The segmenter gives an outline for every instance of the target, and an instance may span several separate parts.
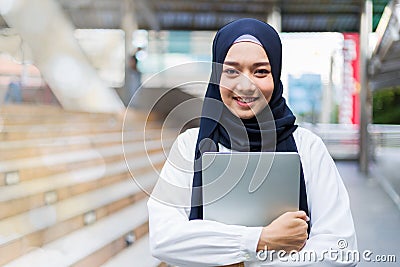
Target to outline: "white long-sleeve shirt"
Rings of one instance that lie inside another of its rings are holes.
[[[265,260],[265,254],[257,256],[256,250],[262,227],[250,227],[226,224],[205,220],[189,220],[190,207],[193,177],[193,163],[198,132],[198,128],[190,129],[179,135],[172,148],[169,156],[160,174],[160,178],[148,202],[150,243],[150,248],[154,256],[167,263],[179,266],[221,266],[241,262],[248,266],[353,266],[357,263],[353,259],[357,249],[355,231],[347,192],[335,165],[325,146],[320,138],[308,130],[299,127],[293,134],[302,163],[306,187],[310,217],[311,229],[309,237],[304,248],[297,254],[287,255],[271,252]],[[231,151],[219,144],[219,151]]]

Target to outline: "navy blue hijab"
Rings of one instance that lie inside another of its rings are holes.
[[[200,128],[196,145],[195,156],[191,212],[189,218],[190,220],[203,218],[202,194],[201,189],[202,184],[201,161],[201,154],[207,151],[218,151],[218,143],[228,148],[239,151],[263,151],[298,152],[293,133],[297,127],[294,123],[296,118],[286,104],[283,94],[283,86],[280,80],[281,72],[282,47],[279,35],[270,25],[255,19],[245,18],[229,23],[218,31],[214,39],[212,52],[213,60],[212,72],[203,104]],[[220,95],[219,84],[222,71],[222,66],[229,49],[238,37],[244,35],[251,35],[260,41],[269,59],[274,82],[274,91],[267,107],[253,118],[249,119],[240,119],[230,112],[223,103]],[[305,211],[309,216],[303,170],[301,169],[299,180],[300,184],[300,194],[299,209]]]

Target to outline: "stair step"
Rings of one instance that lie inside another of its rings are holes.
[[[33,123],[31,122],[45,124],[54,124],[65,121],[81,122],[86,121],[105,121],[109,120],[120,121],[124,118],[125,114],[107,113],[94,113],[74,111],[68,111],[59,107],[47,106],[19,105],[15,105],[12,107],[9,105],[4,105],[0,107],[0,118],[3,123],[9,125],[29,125]],[[126,111],[130,118],[134,118],[142,121],[146,120],[151,120],[153,119],[143,112],[130,109]]]
[[[102,166],[97,166],[81,169],[73,170],[68,173],[63,173],[33,180],[14,185],[0,187],[0,210],[3,210],[0,214],[0,219],[26,211],[30,209],[42,206],[46,204],[46,193],[51,192],[55,192],[59,201],[78,194],[106,185],[108,181],[105,182],[101,181],[110,177],[116,177],[116,182],[129,176],[128,167],[126,161],[119,161],[119,162]],[[145,172],[154,168],[160,168],[163,164],[166,158],[163,152],[148,155],[135,159],[128,159],[130,166],[136,167],[132,171],[135,176]]]
[[[131,143],[127,143],[123,146],[120,144],[110,146],[95,148],[84,149],[80,150],[55,154],[46,154],[28,158],[17,159],[0,162],[0,175],[12,172],[18,172],[20,182],[46,176],[54,175],[61,172],[65,172],[74,169],[85,167],[96,164],[103,165],[116,160],[122,160],[126,156],[132,154],[136,154],[155,151],[161,148],[161,140],[153,140],[144,142],[142,141],[138,141]],[[167,146],[169,144],[174,140],[170,139],[171,140],[165,140]]]
[[[132,245],[113,257],[100,267],[126,267],[130,266],[141,267],[154,267],[158,266],[161,262],[157,259],[153,257],[150,252],[149,245],[149,238],[147,234],[140,239],[136,241]]]
[[[76,114],[49,114],[51,113],[43,114],[22,114],[21,111],[17,111],[14,113],[2,113],[0,109],[0,118],[3,125],[12,126],[30,126],[39,124],[42,125],[60,125],[73,122],[80,124],[86,123],[115,122],[120,122],[122,118],[114,114],[111,114],[107,116],[101,116],[105,114],[88,113]]]
[[[98,220],[139,200],[147,195],[146,193],[151,191],[158,177],[156,173],[152,172],[136,178],[135,182],[131,179],[125,180],[107,187],[85,193],[54,204],[30,210],[30,211],[0,221],[0,255],[7,255],[0,259],[1,264],[21,256],[24,251],[31,247],[39,247],[60,237],[84,226],[84,219],[85,215],[91,212],[95,217]],[[145,193],[142,189],[146,189]],[[21,249],[14,249],[18,247]]]
[[[48,138],[60,136],[75,136],[85,134],[107,133],[117,132],[121,132],[121,127],[104,127],[104,125],[93,125],[90,127],[83,128],[79,128],[71,127],[71,125],[61,125],[57,128],[53,130],[47,128],[47,126],[41,125],[33,125],[35,126],[27,127],[24,131],[23,129],[14,131],[8,128],[3,129],[0,133],[0,141],[12,141],[19,140],[34,139],[46,137]]]
[[[29,105],[23,104],[13,105],[7,104],[0,107],[0,120],[5,124],[11,124],[15,125],[26,124],[30,124],[33,122],[53,124],[65,120],[77,122],[82,120],[99,121],[112,120],[121,121],[125,116],[129,116],[129,118],[134,118],[138,120],[145,121],[143,120],[153,121],[153,116],[149,116],[146,113],[131,109],[126,109],[125,114],[105,113],[91,113],[79,111],[72,111],[66,110],[60,107],[47,105]]]
[[[9,125],[5,124],[2,129],[2,132],[9,133],[17,133],[29,131],[32,132],[59,131],[73,132],[82,130],[93,129],[100,129],[98,130],[110,128],[121,129],[122,127],[122,122],[114,120],[109,120],[94,122],[89,121],[91,120],[83,121],[78,121],[71,119],[63,120],[59,119],[61,120],[56,123],[46,124],[36,123],[20,125]]]
[[[150,256],[147,233],[148,229],[147,198],[158,177],[158,173],[165,161],[167,152],[176,136],[174,129],[164,129],[154,116],[128,109],[124,114],[106,114],[66,111],[59,107],[21,105],[5,105],[0,108],[0,266],[87,266],[97,266],[125,261],[130,255],[134,257],[128,265],[141,266],[161,266],[159,261]],[[135,242],[131,247],[126,238],[132,238]]]
[[[118,142],[122,142],[122,136],[121,132],[113,132],[109,133],[104,133],[85,135],[63,137],[65,136],[58,136],[50,138],[43,138],[22,140],[14,141],[0,142],[0,150],[4,150],[8,149],[11,150],[29,148],[40,147],[44,146],[49,147],[62,147],[70,145],[95,144]],[[129,134],[124,136],[124,141],[134,141],[143,140],[144,136],[142,130],[138,131],[130,131]],[[160,135],[160,129],[154,129],[152,130],[146,130],[146,140],[151,139],[159,139]]]
[[[123,150],[127,154],[137,152],[144,148],[144,141],[137,141],[132,143],[128,143],[123,146],[120,144],[112,146],[102,147],[95,149],[89,149],[83,150],[64,153],[53,154],[49,155],[48,154],[34,157],[21,159],[11,160],[0,162],[0,172],[5,172],[36,167],[49,166],[66,163],[96,159],[100,156],[103,158],[119,154],[123,154]],[[146,141],[146,146],[149,150],[153,150],[161,147],[161,143],[160,140],[154,140],[150,141]],[[167,140],[168,142],[172,142],[172,140]]]
[[[148,199],[144,199],[122,210],[104,218],[91,225],[81,229],[32,251],[18,259],[5,265],[9,267],[38,266],[44,267],[49,266],[97,266],[107,261],[107,259],[115,255],[126,247],[124,237],[132,231],[138,241],[148,230],[147,222],[148,220],[147,207],[146,203]]]
[[[129,124],[125,124],[124,129],[122,123],[107,123],[103,122],[95,123],[87,123],[80,125],[74,122],[68,123],[64,122],[59,125],[48,125],[38,124],[19,126],[9,126],[7,125],[0,128],[0,140],[5,141],[25,140],[30,139],[36,139],[45,137],[49,138],[63,136],[70,136],[70,137],[84,134],[109,133],[120,133],[129,131],[143,131],[143,125]],[[149,130],[149,131],[157,129],[160,131],[161,124],[157,123],[146,123],[146,131]]]

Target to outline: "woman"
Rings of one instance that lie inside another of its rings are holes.
[[[266,23],[253,19],[240,19],[225,26],[216,33],[213,45],[213,67],[203,106],[200,128],[191,129],[179,135],[161,172],[159,181],[148,203],[151,250],[154,256],[168,263],[180,266],[221,266],[234,264],[238,266],[354,266],[346,257],[327,255],[330,250],[351,251],[356,249],[355,232],[347,193],[336,167],[320,138],[308,131],[294,125],[295,118],[282,97],[283,88],[280,80],[281,68],[281,44],[279,36],[273,28]],[[212,221],[202,220],[201,183],[201,154],[206,151],[295,151],[299,153],[301,161],[300,190],[300,200],[299,211],[287,212],[283,214],[270,224],[263,227],[249,227],[237,225],[228,225]],[[288,256],[290,251],[299,252],[298,257],[314,252],[317,259],[301,260]],[[272,259],[259,256],[281,250],[281,254]]]

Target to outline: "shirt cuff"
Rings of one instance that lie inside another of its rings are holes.
[[[244,261],[253,261],[257,260],[257,254],[256,252],[259,239],[263,228],[261,227],[246,227],[243,232],[242,235],[241,251],[243,252]]]

